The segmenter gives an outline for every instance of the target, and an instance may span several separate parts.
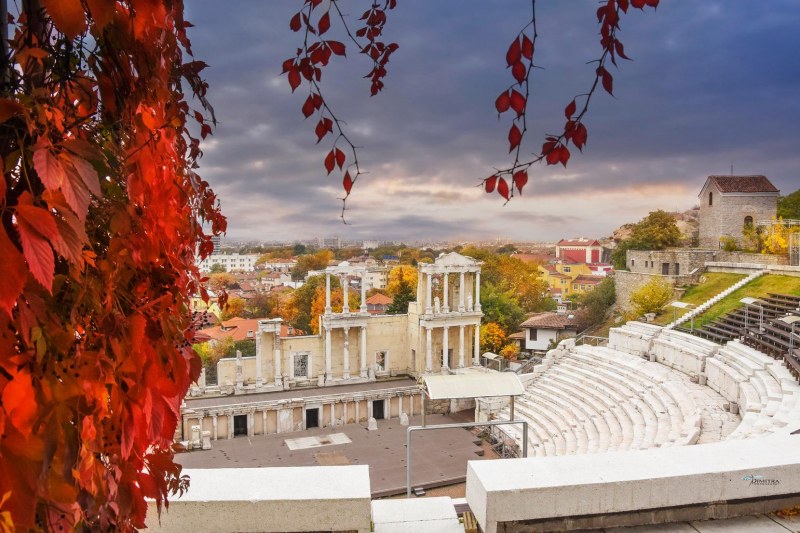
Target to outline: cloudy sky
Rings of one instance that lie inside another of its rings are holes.
[[[293,56],[302,36],[289,30],[289,20],[302,4],[301,0],[263,1],[186,0],[195,56],[211,65],[205,72],[220,125],[206,144],[200,172],[216,189],[229,220],[229,239],[288,240],[337,235],[343,239],[481,239],[550,240],[573,236],[604,237],[622,223],[636,221],[653,209],[684,210],[694,205],[706,175],[731,173],[767,175],[785,194],[800,187],[800,4],[795,0],[746,1],[662,0],[659,10],[633,11],[623,18],[620,38],[633,61],[623,61],[615,74],[615,98],[598,92],[585,122],[590,133],[583,154],[574,153],[567,168],[535,166],[523,195],[504,206],[499,195],[487,195],[475,186],[496,167],[507,166],[509,114],[498,120],[493,101],[512,79],[505,67],[505,50],[530,13],[529,0],[399,0],[386,25],[386,39],[401,45],[390,61],[384,92],[370,99],[366,74],[371,67],[348,43],[348,60],[335,58],[324,73],[323,86],[329,104],[346,122],[367,176],[357,184],[348,202],[347,226],[340,221],[341,175],[326,175],[322,162],[330,146],[329,138],[316,146],[312,118],[305,122],[299,109],[308,93],[301,87],[294,95],[280,73],[282,60]],[[529,152],[541,146],[544,134],[563,126],[563,108],[574,95],[585,92],[593,81],[593,67],[585,63],[600,56],[594,0],[538,0],[537,63],[529,121]],[[353,25],[369,2],[340,0]],[[336,27],[325,36],[345,41]]]

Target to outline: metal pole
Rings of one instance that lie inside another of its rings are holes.
[[[413,431],[459,428],[465,428],[487,426],[494,426],[514,424],[522,424],[523,428],[523,443],[522,452],[523,458],[527,458],[528,442],[528,422],[523,420],[510,420],[506,421],[493,421],[466,423],[440,424],[428,426],[409,426],[407,429],[407,443],[406,447],[407,451],[406,463],[407,475],[407,497],[411,496],[412,453],[412,445],[411,436]]]
[[[510,396],[510,420],[514,420],[515,416],[515,398],[514,396]]]

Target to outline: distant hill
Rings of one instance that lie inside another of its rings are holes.
[[[690,243],[699,230],[699,207],[694,207],[683,212],[675,212],[671,213],[675,219],[677,225],[683,236],[685,242]],[[628,223],[621,226],[612,232],[610,239],[613,243],[617,243],[631,236],[635,223]]]

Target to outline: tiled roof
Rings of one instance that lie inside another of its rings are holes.
[[[546,263],[556,258],[555,256],[550,254],[536,253],[517,253],[511,255],[511,257],[519,259],[525,262],[542,263]]]
[[[584,275],[578,275],[573,281],[572,283],[589,284],[596,285],[603,281],[606,277],[602,276]]]
[[[258,321],[263,319],[247,319],[235,317],[214,327],[202,329],[198,331],[196,336],[198,341],[206,340],[210,339],[219,340],[225,337],[230,336],[236,341],[244,340],[250,338],[255,339],[255,334],[258,329]],[[252,335],[248,337],[248,332],[252,332]]]
[[[387,305],[393,302],[393,299],[381,293],[377,293],[367,299],[366,302],[369,305]]]
[[[573,328],[577,329],[577,323],[575,319],[570,317],[570,315],[553,312],[538,313],[533,315],[521,324],[521,328],[542,329],[558,329]]]
[[[764,175],[736,176],[729,176],[711,175],[708,179],[715,184],[722,193],[740,192],[745,193],[780,192]]]
[[[557,244],[559,246],[599,246],[599,242],[594,239],[573,239],[569,240],[565,239],[561,239]]]

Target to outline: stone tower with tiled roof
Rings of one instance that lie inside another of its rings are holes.
[[[702,248],[718,248],[723,237],[731,237],[741,242],[744,225],[774,218],[777,212],[777,200],[780,191],[763,175],[742,176],[713,176],[708,177],[699,195],[700,202],[699,223],[699,243]]]

